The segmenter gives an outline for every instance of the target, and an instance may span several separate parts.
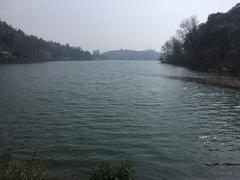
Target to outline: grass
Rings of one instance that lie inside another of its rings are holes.
[[[35,154],[30,160],[26,161],[24,161],[18,162],[19,161],[14,161],[11,155],[11,153],[8,149],[2,156],[0,160],[0,179],[3,180],[50,180],[49,176],[48,175],[48,171],[44,163],[37,159]]]
[[[90,178],[90,180],[135,180],[134,173],[134,166],[132,161],[126,160],[127,161],[123,161],[116,163],[114,163],[110,161],[105,161],[99,164],[92,172]]]
[[[47,165],[38,159],[37,158],[35,153],[30,160],[24,161],[18,161],[14,160],[9,149],[0,157],[0,180],[53,180],[49,175]],[[135,180],[134,173],[134,166],[133,161],[127,160],[126,161],[114,162],[109,161],[105,161],[101,162],[98,166],[91,171],[89,178],[84,178],[84,180]],[[55,180],[59,178],[54,178]]]

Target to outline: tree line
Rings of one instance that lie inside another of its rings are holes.
[[[32,35],[26,35],[22,30],[18,29],[18,30],[12,27],[5,22],[0,21],[0,63],[23,62],[35,62],[51,60],[92,60],[93,56],[88,51],[84,51],[79,47],[72,47],[67,44],[65,45],[51,41],[47,41]]]
[[[209,15],[207,22],[200,24],[195,16],[186,19],[182,21],[180,25],[180,29],[177,31],[177,35],[173,37],[162,46],[161,55],[160,60],[164,63],[168,63],[182,66],[186,66],[192,68],[202,70],[208,70],[227,71],[235,73],[240,72],[240,3],[226,13],[217,13]]]

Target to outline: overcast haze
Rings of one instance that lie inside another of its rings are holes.
[[[202,0],[200,1],[194,0],[120,0],[0,0],[0,15],[1,19],[17,28],[21,29],[28,34],[32,34],[45,39],[59,42],[64,44],[68,43],[74,46],[80,46],[86,50],[90,50],[99,49],[103,51],[122,48],[127,49],[132,49],[141,50],[149,48],[159,50],[162,44],[174,34],[180,24],[181,20],[192,15],[196,15],[201,22],[206,21],[208,14],[216,12],[225,12],[235,5],[239,1],[235,0]]]

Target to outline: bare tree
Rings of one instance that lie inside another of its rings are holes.
[[[182,21],[181,25],[180,23],[180,28],[177,32],[177,36],[181,39],[182,42],[184,42],[185,49],[186,51],[190,50],[191,52],[195,52],[198,39],[197,35],[197,31],[199,23],[196,16],[192,16],[192,17],[186,19]]]
[[[163,62],[165,62],[165,61],[178,63],[182,59],[183,53],[182,43],[178,38],[174,37],[173,36],[170,40],[165,43],[162,47],[161,54],[161,58],[159,59]]]

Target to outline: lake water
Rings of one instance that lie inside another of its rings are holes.
[[[240,179],[240,92],[236,90],[164,78],[160,75],[172,75],[187,76],[195,73],[183,68],[160,64],[156,61],[82,61],[80,62],[53,62],[37,64],[7,65],[0,65],[0,152],[10,146],[17,158],[25,158],[31,156],[32,152],[38,152],[41,158],[53,165],[55,170],[63,177],[78,176],[85,174],[98,162],[102,160],[121,160],[129,158],[135,162],[136,175],[138,180],[193,180],[203,180],[207,179],[216,180],[233,180]]]

